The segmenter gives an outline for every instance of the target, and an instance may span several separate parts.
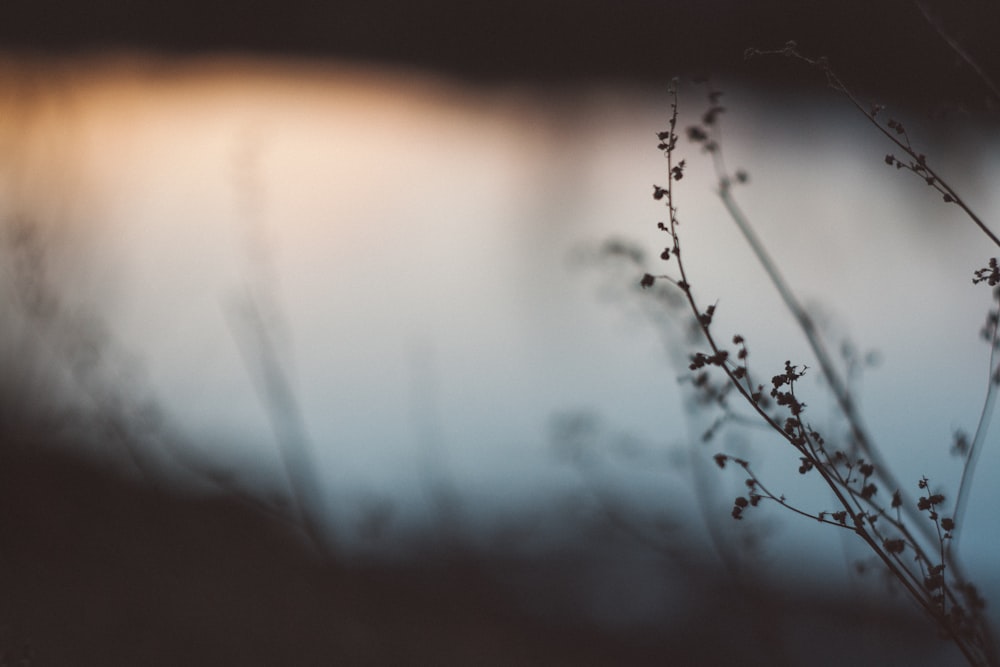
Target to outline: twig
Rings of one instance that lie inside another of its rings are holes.
[[[748,49],[745,54],[746,58],[762,55],[781,55],[797,59],[821,70],[826,77],[828,84],[835,90],[845,95],[856,108],[888,139],[911,158],[912,162],[904,163],[890,154],[886,156],[886,162],[899,168],[906,168],[925,179],[928,185],[939,191],[946,203],[953,203],[960,207],[979,229],[996,245],[1000,248],[1000,239],[942,177],[928,165],[925,155],[917,152],[911,145],[902,124],[890,118],[885,127],[876,118],[883,108],[877,104],[867,109],[835,72],[826,57],[812,58],[799,53],[795,41],[789,41],[784,48],[775,50]]]
[[[861,501],[869,503],[877,488],[867,481],[876,471],[874,463],[857,460],[861,477],[853,477],[853,463],[847,462],[848,472],[842,475],[836,461],[827,456],[821,436],[801,420],[805,405],[795,396],[794,384],[806,371],[786,361],[784,374],[774,376],[770,396],[791,415],[781,424],[765,411],[761,384],[755,389],[749,373],[746,346],[742,336],[733,337],[740,363],[730,361],[728,351],[721,348],[710,329],[716,306],[712,305],[703,311],[695,299],[682,257],[673,184],[683,178],[685,161],[675,163],[673,155],[676,146],[677,96],[676,83],[671,86],[672,103],[669,130],[658,134],[661,149],[667,159],[667,186],[654,186],[653,198],[664,200],[669,212],[669,222],[658,224],[660,230],[669,234],[672,242],[660,256],[665,262],[675,257],[679,278],[645,274],[640,282],[642,287],[651,287],[659,278],[669,281],[681,291],[712,354],[697,353],[691,357],[690,369],[694,371],[710,366],[718,366],[726,376],[728,386],[734,388],[761,419],[802,456],[802,474],[815,469],[843,509],[830,515],[832,519],[802,511],[764,488],[753,475],[745,461],[737,459],[750,475],[751,498],[737,497],[733,510],[733,518],[740,519],[746,507],[758,504],[761,498],[768,498],[801,515],[852,530],[865,542],[916,602],[954,642],[971,665],[993,663],[988,629],[982,616],[973,608],[970,617],[954,617],[946,605],[949,598],[956,605],[957,601],[942,574],[945,570],[945,535],[934,506],[944,498],[936,494],[918,504],[920,510],[929,512],[934,521],[940,561],[932,561],[916,542],[911,540],[923,578],[919,578],[898,556],[905,544],[900,540],[888,540],[877,527],[876,520],[885,514],[880,508],[873,514],[862,508]],[[728,193],[728,177],[722,177],[720,192],[731,213],[744,222],[743,230],[750,230],[749,239],[773,270],[772,277],[793,313],[801,314],[800,324],[822,350],[813,325],[797,302]],[[716,93],[709,95],[713,105],[706,117],[713,118],[721,110]],[[844,414],[858,418],[849,398],[845,398]],[[893,507],[898,509],[902,502],[898,491],[894,494]],[[692,138],[706,142],[707,136],[699,129]],[[715,460],[721,467],[729,457],[719,453]],[[964,586],[952,563],[952,576]],[[856,482],[862,485],[860,492],[853,486]]]
[[[745,239],[790,313],[800,328],[819,365],[820,370],[826,380],[847,423],[854,441],[859,449],[875,467],[884,484],[889,488],[902,492],[903,487],[891,472],[887,463],[865,428],[860,414],[852,398],[847,384],[840,375],[811,317],[801,304],[732,194],[732,181],[726,171],[720,143],[716,140],[705,144],[712,156],[718,184],[717,193],[731,218]],[[911,498],[904,494],[905,506],[914,519],[919,518]],[[916,521],[928,539],[933,539],[931,528],[923,522]]]
[[[924,0],[914,0],[914,3],[926,21],[948,45],[973,71],[990,91],[996,100],[1000,100],[1000,88],[964,47],[945,30],[940,21],[932,16]]]
[[[257,371],[258,385],[276,438],[291,490],[304,530],[321,555],[328,558],[333,552],[333,545],[316,514],[321,506],[320,487],[308,443],[303,419],[294,393],[281,364],[256,301],[248,293],[231,313],[230,323],[235,337],[240,341],[245,363],[249,369]]]
[[[995,294],[998,302],[998,311],[991,313],[992,323],[989,341],[991,347],[989,361],[989,374],[986,394],[974,434],[965,457],[962,474],[956,496],[954,518],[958,525],[950,546],[957,548],[958,537],[964,532],[962,522],[971,490],[976,462],[982,449],[983,444],[995,406],[997,385],[1000,380],[1000,368],[996,362],[996,355],[1000,342],[1000,324],[996,319],[1000,314],[1000,290]]]

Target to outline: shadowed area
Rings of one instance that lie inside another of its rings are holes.
[[[516,541],[485,551],[459,541],[444,545],[427,535],[403,559],[319,557],[288,523],[268,517],[232,496],[180,496],[126,480],[105,466],[49,450],[50,433],[7,429],[0,460],[0,576],[0,648],[7,664],[55,665],[490,664],[701,664],[790,665],[885,664],[888,657],[911,665],[938,664],[947,648],[908,613],[831,594],[734,579],[701,561],[658,556],[607,522],[580,523],[560,546],[530,555],[518,554]],[[618,595],[606,596],[601,615],[592,611],[597,581],[629,591],[644,585],[658,590],[666,579],[685,584],[670,597],[677,610],[652,612]],[[532,526],[532,517],[511,517],[513,525]],[[637,562],[644,575],[628,574]]]
[[[226,0],[154,0],[136,4],[99,0],[82,4],[69,0],[14,0],[7,2],[0,26],[0,48],[22,51],[72,53],[97,50],[150,50],[175,53],[247,53],[337,58],[386,65],[424,68],[476,81],[585,81],[661,83],[672,75],[708,72],[718,75],[738,74],[762,81],[802,84],[802,79],[781,66],[746,68],[740,63],[746,47],[775,48],[795,38],[811,53],[827,56],[866,90],[874,87],[888,98],[906,98],[924,107],[967,105],[982,108],[987,93],[917,8],[921,4],[933,21],[957,37],[989,72],[1000,66],[1000,51],[994,48],[994,28],[1000,21],[1000,10],[994,3],[958,3],[943,1],[891,2],[804,0],[770,0],[766,2],[667,0],[659,3],[646,0],[522,0],[500,3],[435,0],[416,2],[401,0],[315,2],[262,0],[235,6]]]

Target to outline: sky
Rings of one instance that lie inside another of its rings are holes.
[[[523,26],[479,52],[465,46],[477,33],[455,33],[442,52],[427,48],[423,37],[394,52],[387,38],[320,48],[301,32],[286,45],[257,42],[262,14],[251,14],[232,36],[161,28],[134,40],[92,28],[51,43],[27,30],[3,41],[12,48],[0,60],[2,205],[8,220],[28,218],[39,235],[60,309],[47,328],[22,320],[4,353],[38,389],[85,409],[123,403],[155,412],[144,454],[168,469],[178,442],[234,477],[285,495],[283,460],[268,415],[255,332],[266,332],[296,404],[319,505],[331,530],[350,538],[373,508],[390,508],[389,540],[434,519],[441,487],[456,494],[468,522],[493,535],[509,512],[560,512],[591,492],[608,492],[651,527],[707,510],[709,527],[727,515],[743,477],[711,466],[717,450],[749,457],[756,471],[811,508],[829,503],[766,436],[741,430],[698,445],[706,421],[682,410],[685,343],[677,329],[654,322],[634,271],[599,260],[597,251],[609,238],[634,241],[656,258],[664,209],[649,195],[666,174],[655,136],[669,117],[665,80],[728,53],[635,35],[648,7],[627,3],[607,61],[573,39],[532,42]],[[887,167],[879,134],[818,80],[797,86],[759,84],[779,68],[772,59],[747,78],[721,66],[726,160],[751,174],[738,196],[766,244],[836,347],[846,338],[879,360],[855,385],[868,425],[903,481],[928,476],[944,489],[955,488],[961,467],[947,452],[955,429],[973,427],[986,384],[988,349],[976,337],[990,303],[988,290],[969,281],[992,251],[981,234],[910,174]],[[678,185],[686,255],[702,302],[717,304],[716,327],[746,337],[755,367],[766,379],[789,359],[811,365],[810,353],[715,195],[710,163],[696,146],[682,141],[688,169]],[[911,53],[901,36],[899,49],[868,50],[864,68],[843,60],[863,90],[879,72],[908,127],[989,221],[999,208],[988,177],[997,168],[993,125],[972,110],[984,106],[982,91],[954,98],[938,85],[958,82],[954,60],[941,69],[893,69]],[[963,543],[975,574],[996,590],[992,509],[1000,499],[988,479],[1000,456],[991,446],[983,454],[968,521]],[[843,546],[824,526],[797,525],[773,509],[756,525],[774,528],[764,556],[803,551],[843,571]],[[733,38],[733,21],[712,32],[712,16],[688,20],[727,45],[777,37],[778,22]],[[817,372],[803,384],[818,425],[839,432]],[[705,109],[704,91],[686,84],[681,94],[682,128]],[[558,433],[580,423],[596,450],[559,449]],[[804,10],[795,26],[831,34],[838,29]],[[701,518],[681,533],[694,545],[708,540]],[[671,72],[647,65],[654,50],[665,43]],[[594,31],[602,12],[592,8],[569,15]],[[907,36],[936,37],[911,16]],[[387,12],[379,36],[408,16]],[[523,43],[530,54],[514,58],[511,43]],[[263,314],[265,328],[253,330],[251,312]],[[789,577],[810,575],[781,560]],[[9,281],[3,297],[17,303]]]
[[[607,239],[630,239],[655,254],[661,210],[650,196],[652,183],[663,181],[664,160],[654,146],[670,103],[662,90],[644,86],[471,88],[438,75],[343,64],[284,63],[228,57],[203,60],[97,58],[35,74],[27,88],[6,81],[8,160],[4,163],[6,206],[35,220],[47,245],[51,278],[67,313],[79,314],[100,336],[102,382],[156,405],[166,423],[207,458],[231,462],[239,478],[282,469],[248,336],[247,303],[261,310],[297,403],[331,523],[350,526],[360,504],[387,498],[399,506],[400,525],[426,518],[434,485],[445,479],[476,508],[517,509],[581,487],[578,471],[555,460],[551,433],[561,419],[587,413],[615,438],[657,451],[664,476],[644,479],[623,462],[615,487],[631,488],[637,506],[684,495],[689,475],[676,463],[704,427],[687,421],[682,408],[677,333],[665,343],[633,289],[636,277],[594,259]],[[946,453],[954,430],[973,425],[985,383],[986,347],[975,339],[989,305],[988,292],[968,280],[989,250],[976,229],[907,174],[886,167],[877,135],[848,111],[789,92],[764,97],[735,81],[726,88],[726,158],[752,175],[740,197],[779,264],[829,332],[834,349],[846,338],[882,360],[858,384],[872,431],[898,463],[901,480],[927,476],[955,486],[959,467]],[[690,166],[679,195],[687,251],[704,301],[718,303],[717,326],[745,336],[765,376],[789,357],[806,364],[810,354],[714,194],[709,163],[694,145],[684,144]],[[973,126],[952,126],[934,149],[942,165],[968,171],[973,187],[996,160]],[[695,119],[705,104],[702,91],[688,86],[682,96],[685,119]],[[758,453],[763,473],[797,464],[765,448]],[[993,193],[980,186],[971,197],[986,212],[997,209]],[[979,482],[976,506],[994,506],[989,485]],[[814,376],[807,387],[821,397],[824,387]],[[987,452],[980,466],[991,470],[997,460]]]

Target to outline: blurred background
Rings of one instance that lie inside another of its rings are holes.
[[[702,345],[689,337],[684,311],[639,289],[640,252],[657,268],[664,209],[649,195],[667,178],[656,135],[669,121],[668,82],[680,75],[680,134],[708,109],[708,86],[723,93],[720,137],[728,166],[750,174],[735,194],[766,245],[836,351],[873,435],[913,496],[923,475],[947,494],[958,486],[962,461],[948,453],[957,430],[974,431],[989,376],[989,345],[978,338],[992,299],[969,279],[994,251],[984,235],[915,176],[886,166],[887,141],[816,72],[780,55],[744,60],[746,47],[779,48],[793,38],[805,54],[827,56],[864,101],[880,102],[988,223],[996,216],[997,98],[938,32],[955,37],[987,74],[1000,68],[988,29],[999,18],[994,7],[918,3],[718,2],[296,2],[6,3],[0,23],[0,363],[4,533],[0,576],[11,593],[0,605],[0,651],[33,664],[230,664],[316,663],[645,663],[679,655],[682,663],[839,664],[846,656],[933,665],[954,658],[900,594],[894,597],[861,548],[829,528],[764,506],[739,524],[728,516],[744,477],[711,461],[718,451],[746,457],[772,488],[814,512],[832,502],[765,431],[732,426],[703,441],[717,414],[694,405],[685,359]],[[710,157],[683,137],[678,153],[689,165],[677,193],[689,278],[703,303],[717,303],[716,331],[744,336],[761,377],[780,372],[786,359],[813,367],[810,350],[720,202]],[[994,563],[997,450],[986,440],[961,542],[971,577],[992,600],[1000,590]],[[814,425],[833,439],[846,433],[818,371],[802,381]],[[816,637],[844,635],[843,653],[812,655]]]

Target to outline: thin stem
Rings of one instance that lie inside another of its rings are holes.
[[[932,16],[925,2],[921,0],[915,0],[915,4],[927,22],[948,45],[975,73],[991,92],[996,99],[1000,101],[1000,88],[965,48],[944,29],[940,21]]]
[[[802,331],[837,402],[847,422],[854,440],[859,448],[875,467],[884,483],[889,487],[902,493],[902,486],[891,473],[887,464],[867,432],[845,382],[841,378],[811,318],[793,292],[732,195],[730,181],[724,174],[720,174],[718,194],[731,218],[743,235],[789,311]],[[906,510],[915,516],[914,504],[909,497],[905,497]],[[925,532],[928,539],[933,537],[928,528]]]
[[[667,184],[665,188],[654,186],[654,198],[665,199],[669,212],[669,226],[660,223],[660,229],[670,233],[673,244],[662,256],[667,261],[672,253],[676,260],[680,277],[678,281],[662,275],[681,290],[703,336],[714,354],[710,357],[695,355],[692,369],[707,365],[716,365],[726,374],[728,382],[769,426],[812,463],[851,520],[849,527],[800,510],[760,485],[744,461],[740,462],[764,495],[756,494],[760,498],[768,498],[800,515],[823,522],[850,528],[869,546],[920,607],[946,632],[969,662],[974,665],[988,662],[987,628],[977,628],[982,646],[972,644],[977,640],[965,636],[946,614],[944,606],[934,598],[910,569],[902,564],[896,554],[890,554],[883,538],[874,521],[885,512],[880,509],[872,515],[862,509],[849,475],[845,478],[834,465],[824,465],[816,453],[822,448],[816,441],[818,435],[804,425],[799,415],[803,406],[794,396],[794,381],[802,375],[786,362],[787,394],[778,403],[792,406],[791,417],[783,428],[766,413],[753,390],[746,368],[728,362],[728,352],[721,349],[710,329],[714,306],[702,313],[694,296],[684,264],[678,232],[677,210],[674,203],[674,182],[683,176],[684,161],[674,165],[673,152],[676,146],[677,98],[676,88],[672,86],[673,101],[669,132],[660,134],[661,146],[667,159]],[[884,465],[876,465],[870,442],[864,436],[856,410],[816,332],[815,327],[795,298],[729,193],[729,179],[723,176],[720,180],[720,195],[755,250],[820,358],[827,363],[826,371],[845,415],[857,431],[855,435],[870,460],[885,480],[887,470]],[[930,561],[913,541],[921,568]],[[656,277],[646,274],[641,283],[644,287],[652,285]],[[941,549],[941,565],[946,560],[940,533],[936,543]],[[942,596],[953,597],[949,587],[942,583]],[[862,490],[860,498],[870,503],[870,498]],[[865,473],[862,483],[866,482],[873,471]],[[775,379],[775,390],[782,385]],[[733,342],[743,343],[738,335]],[[935,523],[939,533],[941,524]],[[935,537],[932,530],[929,540]]]
[[[767,50],[749,49],[746,55],[782,55],[800,60],[823,71],[830,86],[845,95],[854,106],[889,140],[913,159],[914,163],[909,166],[910,170],[926,178],[928,183],[934,187],[945,196],[945,201],[959,206],[973,222],[996,246],[1000,247],[1000,239],[941,176],[928,165],[925,156],[916,152],[907,139],[905,143],[896,135],[902,134],[905,138],[905,133],[898,124],[892,132],[877,120],[878,109],[867,109],[834,71],[825,58],[810,58],[800,53],[794,42],[789,42],[782,50]]]
[[[987,432],[996,401],[996,391],[997,385],[1000,380],[1000,368],[996,364],[996,355],[1000,342],[1000,322],[993,321],[990,342],[991,348],[989,362],[990,371],[986,393],[975,432],[967,453],[959,486],[956,496],[954,519],[958,525],[952,540],[952,546],[957,549],[957,538],[963,531],[963,526],[960,522],[966,510],[967,500],[971,492],[976,461],[982,449],[982,444]],[[998,313],[1000,313],[1000,291],[997,295],[998,305]]]
[[[282,365],[256,300],[248,293],[233,312],[232,327],[237,340],[244,343],[241,347],[247,368],[257,371],[261,396],[275,435],[294,501],[305,532],[319,553],[325,557],[333,556],[335,549],[317,513],[321,510],[320,485],[310,450],[304,422],[295,394]],[[244,319],[238,322],[237,316]]]
[[[819,515],[813,514],[800,509],[790,504],[781,496],[776,495],[767,488],[751,470],[748,463],[741,461],[741,466],[754,482],[756,488],[764,493],[758,494],[763,498],[771,500],[791,511],[804,517],[839,528],[848,530],[852,532],[856,532],[855,527],[840,522],[827,519]]]

